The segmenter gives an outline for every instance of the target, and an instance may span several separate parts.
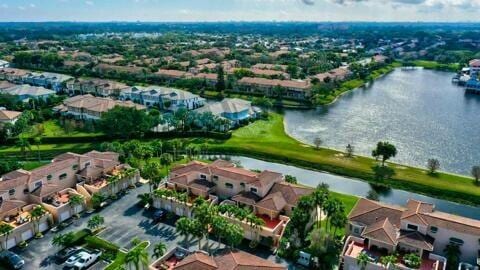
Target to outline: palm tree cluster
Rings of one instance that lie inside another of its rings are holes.
[[[101,227],[104,223],[104,218],[102,216],[98,215],[94,215],[89,219],[87,223],[87,227],[92,230],[95,230]]]
[[[210,232],[217,237],[219,244],[223,238],[232,249],[239,244],[243,239],[244,233],[243,229],[240,225],[228,222],[228,221],[224,216],[220,215],[219,207],[208,203],[208,202],[203,199],[199,199],[194,202],[193,212],[194,216],[193,218],[181,217],[176,223],[176,230],[187,239],[190,235],[198,239],[199,249],[202,248],[201,241],[204,237],[207,241],[206,245],[209,251],[210,247],[208,241],[209,240],[208,236]]]
[[[194,111],[190,111],[184,108],[181,108],[176,111],[172,113],[167,114],[163,114],[160,121],[161,124],[167,125],[168,131],[172,127],[180,131],[211,131],[224,132],[229,129],[230,123],[227,119],[213,115],[211,112],[207,112],[199,113]]]
[[[29,215],[34,225],[35,237],[38,238],[42,237],[43,236],[39,229],[39,221],[46,213],[46,211],[44,207],[40,205],[37,205],[30,211]]]
[[[322,264],[320,267],[328,267],[328,265],[338,259],[339,250],[341,247],[340,235],[337,230],[344,228],[347,221],[344,204],[339,199],[332,197],[328,189],[328,185],[320,184],[311,194],[301,197],[296,207],[293,212],[290,222],[283,237],[288,240],[282,241],[280,253],[282,256],[291,257],[299,250],[307,250],[313,255],[317,257]],[[290,241],[290,245],[285,244]]]

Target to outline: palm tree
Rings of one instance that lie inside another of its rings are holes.
[[[165,254],[167,248],[165,244],[166,243],[160,242],[154,246],[154,248],[153,252],[152,257],[157,258],[157,259],[161,257]]]
[[[87,223],[87,227],[92,230],[94,230],[98,228],[104,224],[104,218],[102,216],[98,215],[94,215],[89,219]]]
[[[214,217],[211,224],[213,231],[213,232],[217,237],[217,241],[219,244],[218,248],[219,247],[220,247],[222,238],[225,237],[225,232],[227,225],[228,227],[228,221],[223,217],[218,215]]]
[[[81,205],[85,202],[84,201],[81,195],[74,194],[70,196],[69,201],[70,206],[72,211],[72,216],[76,216],[78,214],[77,211],[77,206]]]
[[[19,137],[16,143],[16,146],[20,149],[23,156],[26,157],[27,151],[31,151],[31,145],[28,139],[28,138],[22,136],[20,137]]]
[[[250,225],[251,231],[251,236],[252,240],[254,240],[253,233],[257,234],[259,230],[260,227],[265,225],[265,221],[257,216],[251,212],[245,218],[246,222]]]
[[[360,252],[356,258],[357,259],[357,263],[360,267],[361,270],[365,270],[367,265],[370,261],[370,257],[365,252]]]
[[[161,164],[155,161],[147,161],[147,162],[142,168],[140,172],[142,178],[147,179],[149,180],[149,184],[150,192],[152,192],[152,186],[159,180],[153,180],[155,179],[159,179],[159,178],[161,174]]]
[[[163,154],[163,148],[164,146],[161,140],[155,140],[151,142],[151,147],[153,148],[157,158],[161,155]]]
[[[393,255],[384,256],[380,258],[380,262],[385,269],[388,269],[389,264],[390,265],[394,265],[397,261],[398,259],[396,255],[392,254]]]
[[[230,248],[234,248],[236,245],[240,244],[243,239],[244,235],[244,233],[243,228],[236,224],[230,223],[227,225],[226,232],[226,238],[227,242],[230,246]]]
[[[321,227],[321,216],[322,212],[327,200],[328,200],[329,194],[328,189],[327,189],[322,186],[318,186],[312,194],[313,201],[315,208],[316,216],[316,220],[314,221],[318,222],[320,229]]]
[[[141,248],[137,246],[127,253],[125,259],[125,263],[127,267],[132,264],[134,265],[136,270],[145,269],[147,269],[149,260],[148,259],[148,252],[143,248]]]
[[[179,234],[185,237],[185,240],[187,240],[192,233],[191,228],[192,224],[191,223],[191,219],[190,219],[186,217],[181,217],[181,218],[177,220],[175,224],[176,230]]]
[[[39,226],[38,222],[41,217],[43,217],[46,212],[46,211],[43,206],[39,205],[35,207],[34,208],[30,213],[30,218],[32,221],[34,225],[35,235],[38,238],[42,236],[41,232],[39,230]]]
[[[5,251],[8,247],[8,236],[10,235],[14,228],[13,226],[7,223],[1,223],[0,226],[0,236],[3,235],[5,236]]]

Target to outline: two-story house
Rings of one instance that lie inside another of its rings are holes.
[[[396,252],[402,255],[409,253],[417,254],[422,260],[422,269],[434,267],[438,269],[445,267],[446,259],[442,257],[445,253],[445,248],[449,245],[456,245],[460,251],[460,259],[471,264],[476,264],[480,253],[480,221],[441,212],[436,210],[433,204],[412,200],[408,201],[406,207],[393,206],[361,198],[348,216],[347,234],[351,236],[345,244],[343,256],[345,267],[349,269],[356,269],[356,257],[351,254],[358,255],[359,252],[368,252],[377,256],[382,256]]]
[[[80,95],[68,98],[64,100],[62,105],[54,107],[54,111],[64,115],[72,115],[75,119],[84,120],[98,120],[101,118],[102,114],[110,110],[116,106],[128,107],[132,107],[140,110],[144,110],[147,108],[145,106],[133,103],[132,101],[125,101],[115,100],[108,98],[95,97],[89,94],[85,95]]]
[[[75,95],[79,94],[82,95],[87,94],[91,94],[97,96],[104,97],[113,96],[118,97],[122,91],[129,88],[126,84],[114,81],[95,78],[79,78],[67,82],[67,93],[71,95]]]
[[[22,112],[15,111],[5,110],[0,109],[0,128],[1,128],[6,124],[8,123],[14,125],[18,119],[19,119],[22,113]]]
[[[21,69],[11,68],[1,68],[0,71],[0,80],[5,80],[10,82],[13,83],[19,84],[23,82],[23,78],[29,71]]]
[[[251,106],[251,102],[245,100],[234,98],[226,98],[219,102],[211,103],[207,104],[203,107],[196,110],[195,111],[199,113],[209,112],[216,116],[224,118],[230,120],[233,126],[236,125],[242,121],[256,118],[261,111],[258,107]]]
[[[43,87],[32,86],[27,84],[17,85],[8,88],[0,89],[0,93],[12,95],[16,97],[18,101],[27,102],[30,100],[36,100],[40,99],[45,101],[47,100],[55,95],[55,91],[50,90]]]
[[[120,94],[120,100],[129,100],[148,107],[156,107],[162,109],[175,111],[181,108],[192,110],[203,106],[205,100],[199,96],[183,90],[158,86],[149,86],[145,87],[135,86],[124,90]]]
[[[39,86],[54,90],[56,92],[64,91],[62,90],[66,87],[66,82],[74,78],[71,76],[57,73],[43,72],[29,72],[23,76],[23,82],[35,86]]]
[[[308,99],[311,95],[311,86],[309,81],[285,80],[271,79],[252,77],[244,77],[237,81],[234,91],[241,92],[251,93],[262,94],[266,96],[273,97],[280,95],[285,98],[295,99],[300,100]],[[279,91],[275,90],[278,89]]]

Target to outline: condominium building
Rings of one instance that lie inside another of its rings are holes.
[[[35,86],[39,86],[54,90],[54,91],[59,92],[65,88],[66,82],[73,79],[73,77],[66,75],[57,73],[43,72],[29,72],[23,76],[23,83],[29,84]]]
[[[147,108],[142,105],[136,104],[131,101],[125,101],[115,100],[108,98],[95,97],[89,94],[86,95],[80,95],[69,98],[63,101],[63,104],[58,106],[54,107],[54,111],[64,115],[72,115],[75,119],[86,120],[98,120],[101,118],[102,114],[110,110],[116,106],[128,107],[132,107],[142,111]]]
[[[421,259],[421,269],[444,269],[446,264],[445,249],[448,245],[457,245],[460,251],[460,259],[465,262],[476,266],[480,252],[480,221],[441,212],[436,210],[433,204],[409,199],[405,207],[395,206],[360,198],[348,217],[347,235],[351,235],[346,241],[342,256],[345,269],[359,269],[357,257],[362,253],[368,254],[371,258],[371,268],[382,267],[374,264],[380,257],[399,252],[400,256],[396,265],[409,270],[408,263],[403,258],[404,254],[412,253],[417,254]]]
[[[66,89],[67,93],[71,95],[75,95],[80,94],[80,95],[89,94],[102,97],[115,96],[119,96],[122,90],[130,88],[125,84],[119,82],[108,80],[93,78],[79,78],[74,80],[69,81],[66,85]]]
[[[7,248],[13,247],[22,241],[30,239],[37,232],[35,227],[41,232],[47,230],[52,224],[62,222],[68,219],[73,215],[82,211],[89,206],[91,196],[99,191],[107,196],[116,193],[119,189],[123,189],[139,180],[138,170],[132,169],[126,164],[121,164],[118,160],[118,154],[111,152],[102,152],[92,151],[84,154],[66,153],[55,157],[50,163],[30,171],[19,169],[0,176],[0,223],[7,223],[15,227],[8,237]],[[33,209],[40,205],[47,210],[46,214],[35,223],[39,226],[34,226],[30,213]],[[72,204],[71,197],[81,198],[80,203]],[[6,236],[1,236],[0,245],[5,246]]]
[[[199,96],[183,90],[158,86],[149,86],[145,87],[135,86],[123,90],[120,94],[120,99],[125,101],[129,100],[148,107],[157,107],[157,108],[175,111],[181,108],[192,110],[203,106],[205,99]]]
[[[23,102],[27,102],[32,99],[35,100],[41,99],[46,101],[49,98],[55,96],[55,91],[50,90],[43,87],[32,86],[27,84],[23,84],[21,85],[16,85],[6,88],[0,89],[0,94],[7,94],[15,96],[18,100]]]
[[[192,216],[192,203],[195,198],[202,197],[214,203],[229,204],[250,208],[258,217],[264,220],[265,224],[257,231],[243,221],[227,216],[230,222],[240,225],[244,230],[246,239],[255,240],[261,242],[269,237],[273,241],[273,245],[277,245],[290,219],[288,217],[292,212],[300,197],[311,193],[313,189],[287,183],[283,179],[282,174],[266,170],[261,172],[256,172],[236,167],[233,163],[223,160],[217,160],[209,164],[197,161],[175,167],[171,170],[168,181],[163,188],[175,190],[179,192],[186,192],[189,198],[186,204],[162,197],[155,197],[153,206],[171,211],[181,216]]]
[[[256,118],[261,111],[259,108],[251,105],[251,102],[245,100],[234,98],[226,98],[221,101],[213,103],[206,104],[205,106],[194,111],[200,113],[209,112],[216,116],[225,118],[232,122],[233,125],[235,125],[242,121],[251,119]]]
[[[280,95],[285,98],[297,99],[301,100],[308,99],[311,95],[311,86],[308,81],[286,80],[260,78],[248,77],[244,77],[237,81],[234,91],[265,95],[270,97]],[[279,91],[275,90],[280,87]]]

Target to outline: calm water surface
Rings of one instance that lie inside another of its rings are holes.
[[[239,156],[231,156],[231,160],[238,161],[244,167],[248,169],[255,169],[264,170],[266,169],[284,174],[292,175],[296,177],[299,183],[314,187],[321,183],[325,183],[329,185],[330,190],[341,193],[359,196],[366,197],[369,191],[373,189],[380,195],[379,200],[390,204],[405,205],[408,199],[414,199],[426,202],[433,203],[438,210],[475,219],[480,219],[480,208],[456,203],[401,190],[393,189],[382,187],[376,187],[357,179],[344,177],[323,172],[315,171],[277,163],[263,161],[256,159]]]
[[[398,69],[390,74],[376,81],[369,86],[352,91],[344,95],[335,104],[308,111],[286,111],[285,118],[288,133],[303,142],[312,143],[315,137],[320,137],[326,146],[341,150],[349,143],[354,145],[356,153],[370,155],[373,148],[378,141],[386,140],[397,146],[398,156],[392,161],[417,166],[424,166],[429,158],[437,158],[441,164],[441,170],[468,175],[473,165],[480,165],[480,96],[466,95],[463,89],[451,84],[452,73],[419,69],[411,71],[403,71]]]

